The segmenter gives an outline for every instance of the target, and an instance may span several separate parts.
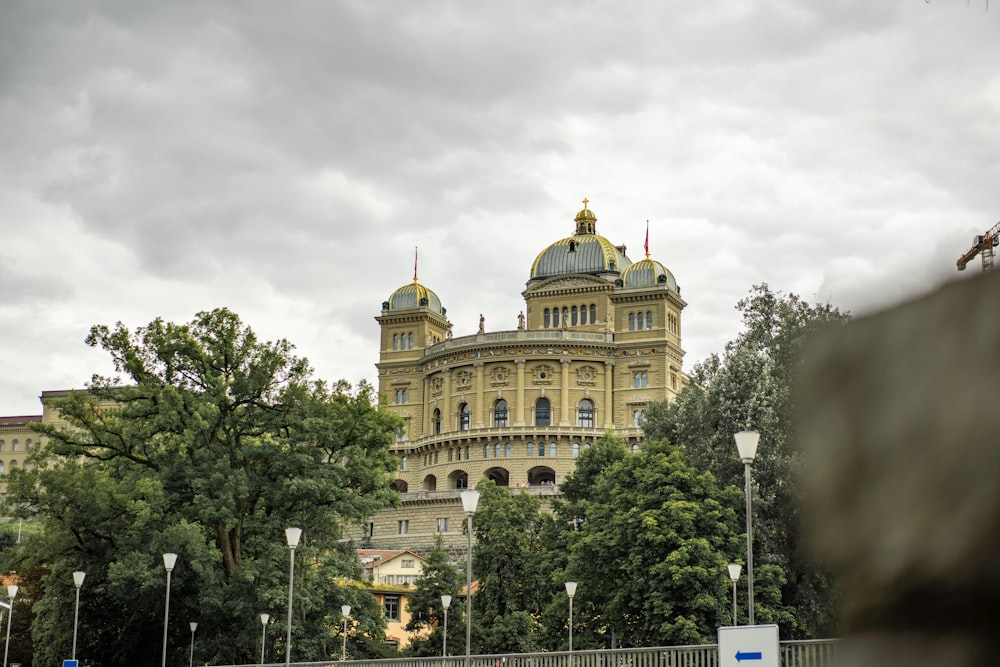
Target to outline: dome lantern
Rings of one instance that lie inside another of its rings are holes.
[[[596,234],[596,216],[588,207],[589,200],[586,198],[583,199],[584,208],[577,213],[575,218],[577,235],[583,235],[588,234],[592,235]]]

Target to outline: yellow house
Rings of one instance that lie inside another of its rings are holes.
[[[357,553],[365,569],[365,577],[372,585],[372,592],[381,605],[387,622],[386,635],[386,643],[401,649],[409,645],[411,638],[404,630],[411,617],[406,603],[407,596],[422,573],[424,558],[405,547],[399,550],[358,549]]]

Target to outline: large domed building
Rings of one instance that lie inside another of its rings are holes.
[[[597,234],[597,218],[584,199],[584,208],[576,214],[574,233],[545,247],[534,260],[523,296],[526,303],[516,330],[486,331],[481,318],[479,333],[453,338],[445,307],[435,292],[415,280],[390,294],[377,318],[381,331],[378,377],[379,392],[407,425],[398,435],[394,450],[401,462],[394,485],[403,498],[400,507],[382,512],[363,530],[363,544],[375,548],[430,548],[438,532],[460,549],[464,516],[459,493],[486,477],[498,484],[544,496],[558,495],[558,484],[573,470],[577,456],[610,429],[633,448],[641,440],[640,418],[650,402],[672,400],[683,385],[680,317],[685,304],[673,274],[661,263],[647,256],[633,264],[624,248]]]

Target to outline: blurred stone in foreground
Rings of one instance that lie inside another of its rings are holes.
[[[998,610],[1000,603],[1000,277],[999,273],[953,283],[922,299],[852,323],[830,333],[810,347],[804,370],[799,425],[804,453],[805,530],[817,553],[838,571],[843,587],[843,628],[848,637],[840,665],[1000,665]]]

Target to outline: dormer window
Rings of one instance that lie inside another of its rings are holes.
[[[576,242],[572,240],[569,243],[569,252],[572,252],[571,253],[576,251]]]

